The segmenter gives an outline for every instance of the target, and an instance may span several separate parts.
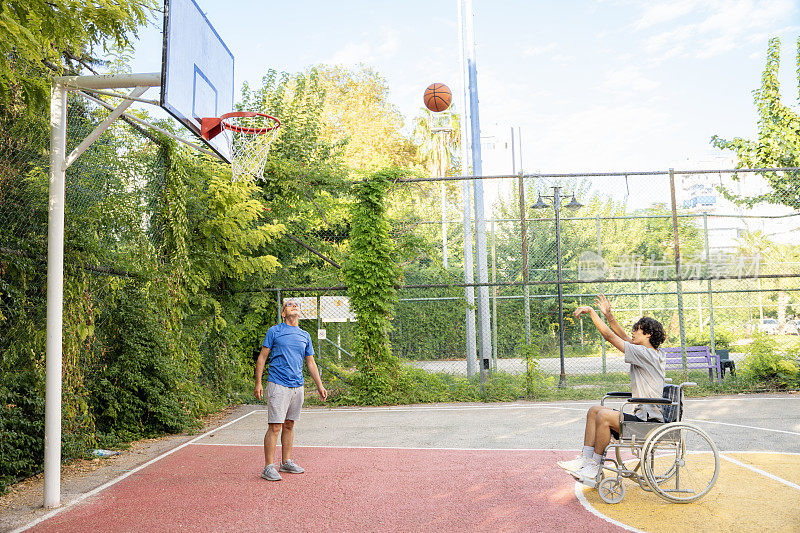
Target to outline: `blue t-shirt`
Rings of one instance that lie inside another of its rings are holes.
[[[269,328],[262,345],[270,350],[269,357],[269,366],[268,381],[288,387],[301,387],[304,383],[302,368],[304,358],[315,354],[309,333],[296,326],[291,326],[285,323],[281,323]]]

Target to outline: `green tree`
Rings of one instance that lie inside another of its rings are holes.
[[[309,252],[291,238],[298,239],[335,263],[341,264],[349,231],[347,203],[349,199],[347,166],[344,162],[344,142],[331,142],[324,136],[322,120],[326,94],[316,70],[311,69],[299,74],[267,72],[259,89],[245,85],[241,108],[256,111],[266,111],[281,119],[282,125],[272,146],[262,180],[257,183],[264,203],[266,219],[283,225],[288,237],[271,242],[266,251],[280,259],[282,266],[270,279],[275,286],[339,285],[339,270],[318,255]]]
[[[365,171],[375,171],[386,166],[407,168],[413,161],[415,149],[409,138],[402,132],[403,118],[400,112],[389,100],[389,89],[386,80],[377,72],[363,65],[352,70],[339,66],[320,65],[314,68],[325,95],[321,118],[323,138],[329,143],[344,143],[343,161],[350,168]]]
[[[728,141],[716,135],[710,140],[715,147],[725,150],[732,150],[736,155],[738,168],[765,168],[800,167],[800,115],[781,102],[778,75],[780,63],[780,39],[774,38],[769,41],[766,65],[762,75],[761,87],[753,92],[755,105],[758,113],[758,137],[753,140],[736,137]],[[728,190],[723,191],[729,199],[748,206],[764,201],[775,204],[781,204],[800,209],[800,179],[797,172],[766,172],[762,174],[771,187],[771,191],[755,197],[742,197]],[[797,42],[798,88],[800,91],[800,38]]]
[[[17,96],[28,109],[41,108],[45,104],[48,92],[48,78],[53,73],[76,73],[98,62],[98,49],[113,45],[121,49],[135,36],[139,26],[145,23],[148,15],[156,9],[155,0],[11,0],[0,2],[0,27],[3,37],[0,41],[0,105],[8,107]]]

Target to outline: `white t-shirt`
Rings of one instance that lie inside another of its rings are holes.
[[[652,398],[662,398],[665,379],[665,355],[662,351],[630,343],[625,341],[624,346],[625,362],[631,365],[629,372],[633,397]],[[639,403],[633,414],[644,420],[653,419],[663,421],[663,416],[659,406]]]

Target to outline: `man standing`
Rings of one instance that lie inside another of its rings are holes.
[[[300,308],[295,300],[285,300],[280,313],[285,322],[269,328],[262,344],[262,348],[256,363],[255,378],[255,395],[258,400],[262,399],[264,392],[261,380],[265,364],[269,357],[269,368],[266,393],[268,404],[268,429],[264,438],[265,466],[261,474],[262,478],[272,481],[278,481],[282,479],[280,472],[300,474],[305,471],[291,459],[294,423],[299,416],[304,399],[304,382],[302,370],[303,361],[305,360],[309,373],[314,381],[321,399],[325,401],[328,394],[322,383],[314,358],[314,352],[310,335],[299,327]],[[282,461],[279,467],[273,462],[279,434],[282,446]]]

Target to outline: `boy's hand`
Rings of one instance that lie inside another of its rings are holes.
[[[595,303],[604,315],[607,315],[611,313],[611,302],[605,295],[601,294],[595,299]]]
[[[325,402],[328,396],[328,391],[322,386],[323,387],[318,387],[318,392],[322,401]]]
[[[261,383],[259,383],[255,385],[255,389],[254,394],[255,392],[255,397],[259,400],[261,400],[263,396],[263,387]]]
[[[576,309],[573,314],[575,318],[579,318],[582,314],[586,314],[591,313],[593,307],[589,306],[581,306],[577,308]]]

